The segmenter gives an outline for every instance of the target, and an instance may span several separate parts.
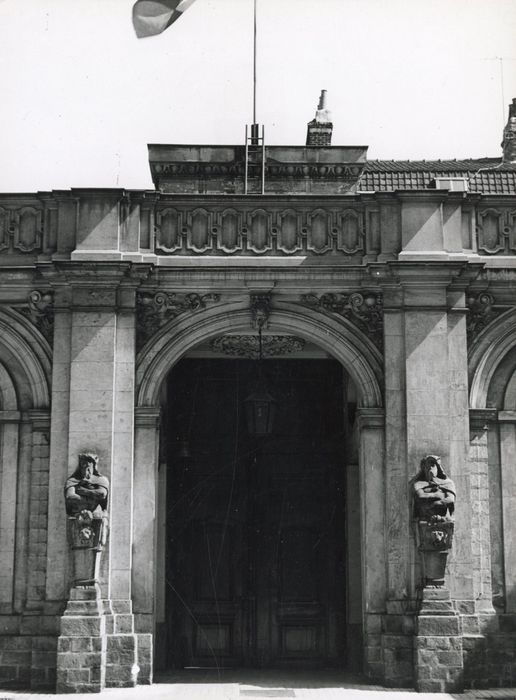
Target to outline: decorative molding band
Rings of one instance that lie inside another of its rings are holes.
[[[385,426],[385,414],[383,409],[379,408],[364,408],[366,407],[357,409],[357,418],[359,431],[365,428],[383,429]]]
[[[42,409],[30,409],[27,413],[29,419],[32,423],[34,431],[48,433],[50,426],[50,411]]]
[[[496,408],[486,409],[475,409],[469,408],[469,414],[470,430],[474,432],[480,432],[488,430],[489,424],[497,421],[498,411]]]
[[[162,180],[189,179],[195,178],[208,179],[219,177],[245,177],[245,165],[244,161],[227,163],[217,162],[196,162],[170,161],[168,162],[151,162],[150,165],[153,176],[157,176]],[[362,172],[364,164],[338,163],[320,163],[302,164],[273,162],[266,164],[265,171],[267,177],[284,179],[288,178],[310,178],[345,181],[349,180],[356,181]]]
[[[54,293],[50,291],[42,292],[34,290],[29,295],[27,304],[18,309],[43,335],[52,348],[53,342],[54,318]]]
[[[160,408],[143,406],[137,406],[134,413],[135,423],[135,427],[140,428],[150,428],[155,429],[159,428],[161,416],[161,412]]]
[[[320,255],[328,253],[349,255],[363,255],[365,251],[365,220],[363,208],[329,209],[301,209],[247,208],[240,206],[206,208],[200,207],[193,208],[167,206],[155,211],[156,254],[260,255],[301,255],[310,253]]]
[[[197,293],[183,293],[151,292],[137,292],[136,303],[136,341],[137,351],[168,321],[186,312],[193,312],[206,307],[207,304],[219,301],[221,295],[209,293],[201,295]]]
[[[379,350],[383,351],[383,298],[381,293],[373,292],[333,293],[329,292],[318,296],[314,294],[305,294],[301,296],[301,303],[318,311],[336,314],[345,318],[350,321],[369,337]]]
[[[258,359],[259,355],[259,341],[257,335],[226,335],[214,338],[210,343],[210,346],[213,351],[232,356],[244,357],[251,359]],[[305,346],[305,340],[294,336],[284,335],[264,335],[262,338],[262,354],[263,358],[279,356],[302,351]]]
[[[500,410],[498,413],[498,421],[505,423],[516,423],[516,410]]]

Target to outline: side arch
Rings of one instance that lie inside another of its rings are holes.
[[[7,370],[11,378],[17,397],[18,410],[31,409],[44,409],[50,406],[51,351],[47,342],[32,324],[20,314],[12,309],[2,308],[0,312],[0,362]]]
[[[31,537],[30,526],[22,514],[28,510],[30,496],[29,489],[20,488],[33,468],[32,446],[34,437],[32,421],[27,421],[27,416],[45,412],[50,405],[51,350],[46,341],[28,319],[13,309],[1,308],[0,314],[0,551],[2,555],[2,564],[0,572],[0,603],[8,609],[18,609],[24,602],[25,592],[28,585],[27,550]],[[39,540],[35,548],[41,551],[41,544]],[[37,490],[43,484],[38,480]]]
[[[359,394],[359,406],[363,408],[382,408],[383,371],[380,353],[362,332],[345,319],[336,319],[307,308],[283,302],[275,305],[271,312],[268,326],[273,332],[295,334],[316,344],[342,363],[354,381]],[[137,360],[136,380],[137,392],[137,406],[144,407],[158,406],[161,386],[171,367],[192,347],[222,333],[250,330],[250,311],[240,303],[232,303],[197,312],[187,317],[170,321],[143,348]]]
[[[478,409],[487,407],[489,390],[493,379],[500,365],[516,345],[516,309],[511,309],[503,314],[483,331],[471,349],[469,360],[470,408]]]

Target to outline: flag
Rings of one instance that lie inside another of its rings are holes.
[[[196,0],[137,0],[133,7],[133,25],[138,38],[142,38],[156,35],[161,33],[180,17],[181,15]]]

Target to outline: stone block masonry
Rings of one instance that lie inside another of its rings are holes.
[[[105,686],[106,660],[106,617],[102,614],[98,592],[94,589],[83,589],[75,588],[71,591],[69,603],[61,621],[61,632],[57,644],[57,674],[56,689],[57,693],[78,692],[100,692]]]
[[[460,618],[454,609],[448,589],[440,588],[425,588],[422,593],[422,606],[416,621],[414,644],[415,688],[420,692],[459,692],[463,690],[464,684],[463,641],[460,626]]]
[[[0,685],[6,687],[27,687],[30,685],[32,640],[30,637],[14,636],[0,636]]]

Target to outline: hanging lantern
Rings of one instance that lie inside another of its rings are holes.
[[[275,415],[277,402],[267,390],[266,385],[259,381],[257,388],[244,400],[248,430],[251,435],[261,436],[271,434]]]
[[[258,436],[268,435],[272,433],[273,423],[276,411],[277,402],[269,392],[262,373],[262,328],[267,319],[268,313],[268,305],[263,305],[264,309],[258,302],[253,310],[258,328],[259,354],[257,365],[258,375],[256,387],[244,401],[248,430],[251,435]]]

